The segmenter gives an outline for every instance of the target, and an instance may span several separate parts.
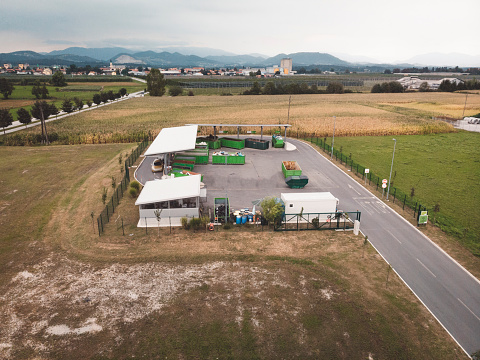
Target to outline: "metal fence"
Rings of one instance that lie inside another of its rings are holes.
[[[280,222],[274,226],[274,231],[291,231],[314,230],[350,230],[354,228],[354,221],[356,220],[360,221],[361,212],[356,211],[354,212],[345,212],[323,213],[313,213],[291,214],[284,214]]]
[[[119,204],[122,197],[130,182],[129,167],[135,163],[141,154],[148,144],[148,138],[139,144],[139,146],[135,149],[132,152],[129,156],[125,161],[124,166],[125,168],[124,175],[120,183],[116,188],[112,196],[108,202],[103,210],[97,218],[97,224],[99,236],[104,232],[104,227],[110,220]]]

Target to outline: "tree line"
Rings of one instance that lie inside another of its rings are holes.
[[[270,95],[293,94],[340,94],[349,92],[351,93],[352,91],[344,88],[343,84],[339,82],[330,82],[327,86],[325,90],[318,89],[318,85],[314,84],[310,86],[306,83],[294,83],[284,84],[280,82],[269,81],[262,87],[257,80],[255,81],[250,89],[243,92],[243,95]]]

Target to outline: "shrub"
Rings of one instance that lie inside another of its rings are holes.
[[[190,225],[187,217],[182,217],[181,220],[181,226],[186,230],[190,229]]]
[[[194,93],[191,89],[188,93],[188,96],[194,96]]]
[[[140,183],[138,181],[134,180],[130,182],[130,187],[136,189],[137,192],[140,191]]]
[[[183,88],[179,86],[171,86],[169,89],[169,95],[172,96],[178,96],[183,94]]]
[[[129,193],[132,198],[135,198],[137,196],[138,190],[132,187],[129,188]]]

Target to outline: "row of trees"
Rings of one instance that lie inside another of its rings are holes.
[[[290,83],[285,85],[280,82],[276,83],[272,81],[268,81],[262,89],[260,84],[256,81],[249,90],[243,92],[244,95],[268,95],[291,94],[317,94],[321,93],[334,94],[341,94],[348,91],[345,90],[343,84],[339,82],[330,82],[325,90],[319,90],[316,84],[313,84],[309,87],[307,83]]]
[[[392,82],[384,82],[380,84],[376,84],[372,87],[371,92],[372,93],[402,93],[404,92],[404,88],[399,82],[395,81],[390,81]]]
[[[471,79],[473,80],[468,80],[464,82],[458,82],[460,83],[452,82],[449,80],[444,80],[440,85],[438,90],[444,92],[451,92],[463,90],[479,90],[480,88],[480,82],[475,79]]]
[[[48,135],[45,123],[46,119],[59,113],[59,110],[54,103],[48,103],[45,101],[36,101],[32,107],[30,112],[24,108],[17,109],[17,117],[18,121],[26,126],[32,122],[32,117],[41,120],[42,132],[42,143],[48,144]],[[119,98],[126,95],[127,91],[125,88],[121,88],[119,92],[115,93],[112,91],[102,92],[93,96],[93,102],[89,100],[84,103],[84,101],[76,97],[64,100],[60,109],[66,113],[71,113],[74,111],[83,109],[85,104],[90,108],[94,103],[98,105],[102,103]],[[0,109],[0,127],[2,127],[5,133],[8,126],[12,125],[14,119],[11,113],[8,109]]]

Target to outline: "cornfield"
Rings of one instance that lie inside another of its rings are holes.
[[[163,127],[178,126],[189,123],[246,124],[279,124],[280,128],[264,128],[264,135],[279,130],[283,131],[281,124],[291,124],[286,136],[306,133],[318,137],[332,136],[335,121],[335,136],[348,136],[444,133],[456,131],[451,125],[431,118],[446,116],[460,119],[465,108],[465,117],[480,113],[480,95],[470,94],[465,105],[465,93],[429,93],[373,94],[359,93],[357,94],[323,95],[292,95],[289,108],[289,95],[265,96],[208,96],[152,97],[138,98],[69,117],[48,124],[49,133],[56,133],[60,144],[127,142],[140,141],[147,133],[154,137]],[[41,128],[21,130],[20,135],[8,135],[0,139],[4,144],[27,143],[27,138],[39,133]],[[200,127],[201,135],[213,133],[212,127]],[[241,132],[252,131],[260,132],[260,126],[243,128]],[[236,134],[235,128],[216,129],[225,130]]]

